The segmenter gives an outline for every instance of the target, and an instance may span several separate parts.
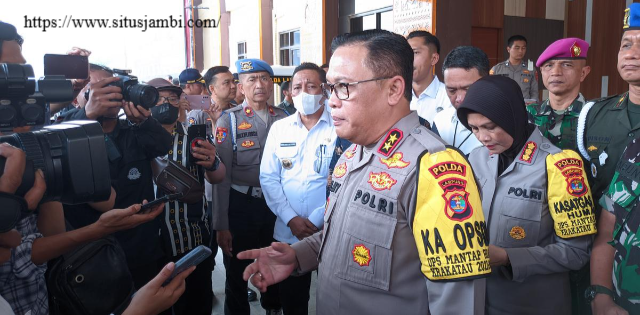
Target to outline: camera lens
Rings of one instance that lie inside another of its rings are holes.
[[[73,121],[66,123],[48,126],[39,131],[15,134],[0,137],[0,143],[8,143],[25,151],[28,161],[32,162],[33,167],[27,167],[24,173],[22,183],[15,195],[23,196],[33,186],[35,169],[41,169],[44,173],[47,189],[42,201],[60,201],[67,204],[74,204],[108,200],[111,192],[111,186],[109,168],[104,137],[101,126],[97,122],[81,121]],[[3,171],[6,159],[0,157],[0,177]]]
[[[148,109],[156,105],[159,95],[158,91],[154,87],[144,84],[136,84],[128,87],[128,94],[130,98],[130,101],[137,105],[140,105],[146,109]]]

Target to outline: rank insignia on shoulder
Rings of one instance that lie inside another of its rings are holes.
[[[372,259],[370,252],[370,250],[363,244],[355,244],[353,250],[352,248],[353,261],[362,267],[363,266],[369,266],[369,264]]]
[[[249,123],[245,121],[243,121],[239,126],[238,124],[238,129],[243,130],[244,130],[248,129],[252,127],[252,124]]]
[[[530,163],[532,162],[533,156],[537,148],[537,144],[532,141],[530,141],[525,144],[522,153],[520,157],[520,160],[525,162]]]
[[[347,173],[347,169],[346,162],[343,162],[343,163],[336,166],[333,172],[333,177],[337,178],[341,178],[342,177]]]
[[[241,145],[242,147],[247,148],[253,147],[255,144],[256,143],[250,140],[245,140]]]
[[[518,226],[513,226],[509,232],[509,234],[513,239],[520,240],[525,238],[526,236],[525,230],[522,227]]]
[[[251,107],[246,107],[244,110],[246,116],[249,117],[253,117],[254,113]]]
[[[385,164],[389,169],[394,168],[404,168],[410,165],[410,162],[405,162],[407,161],[402,160],[404,154],[400,152],[396,152],[390,157],[386,159],[379,158],[381,163]]]
[[[276,114],[272,106],[268,106],[268,111],[271,116],[276,116]]]
[[[592,152],[598,149],[596,146],[592,145],[590,146],[586,149],[590,152]]]
[[[378,149],[378,152],[386,157],[388,157],[398,144],[403,137],[403,132],[398,129],[391,129],[387,134],[384,140]]]
[[[371,184],[372,188],[378,191],[387,190],[391,190],[391,187],[397,183],[397,181],[391,177],[392,176],[385,172],[376,173],[370,172],[368,181],[367,182]]]
[[[218,127],[216,131],[216,142],[219,144],[223,143],[226,139],[228,133],[228,129],[226,128]]]

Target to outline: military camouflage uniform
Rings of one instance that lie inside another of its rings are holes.
[[[548,139],[556,146],[562,149],[577,149],[576,137],[576,133],[579,115],[585,102],[584,96],[580,93],[570,106],[565,110],[564,114],[559,115],[552,108],[548,99],[540,104],[531,104],[526,107],[529,115],[529,121],[538,126],[544,137]],[[561,123],[558,130],[556,126],[559,120]]]
[[[640,188],[637,184],[640,180],[640,138],[636,138],[629,143],[621,157],[608,190],[600,201],[602,206],[615,215],[616,224],[613,234],[613,240],[610,244],[615,248],[615,252],[613,264],[613,281],[616,297],[616,303],[627,310],[631,314],[640,314],[640,275],[637,270],[640,263],[640,216],[638,198],[640,194]]]

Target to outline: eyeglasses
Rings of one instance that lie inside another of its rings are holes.
[[[170,103],[172,105],[176,105],[178,104],[180,99],[177,97],[166,97],[160,96],[158,99],[157,105],[160,105],[166,102]]]
[[[334,83],[336,84],[323,83],[323,88],[331,93],[330,95],[335,92],[338,99],[343,100],[347,100],[349,97],[349,86],[356,85],[362,83],[375,81],[384,80],[392,78],[393,77],[383,77],[379,78],[376,78],[347,83],[342,82]]]

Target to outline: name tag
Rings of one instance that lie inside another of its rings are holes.
[[[288,143],[280,143],[280,147],[295,147],[296,145],[296,143],[294,142],[290,142]]]

